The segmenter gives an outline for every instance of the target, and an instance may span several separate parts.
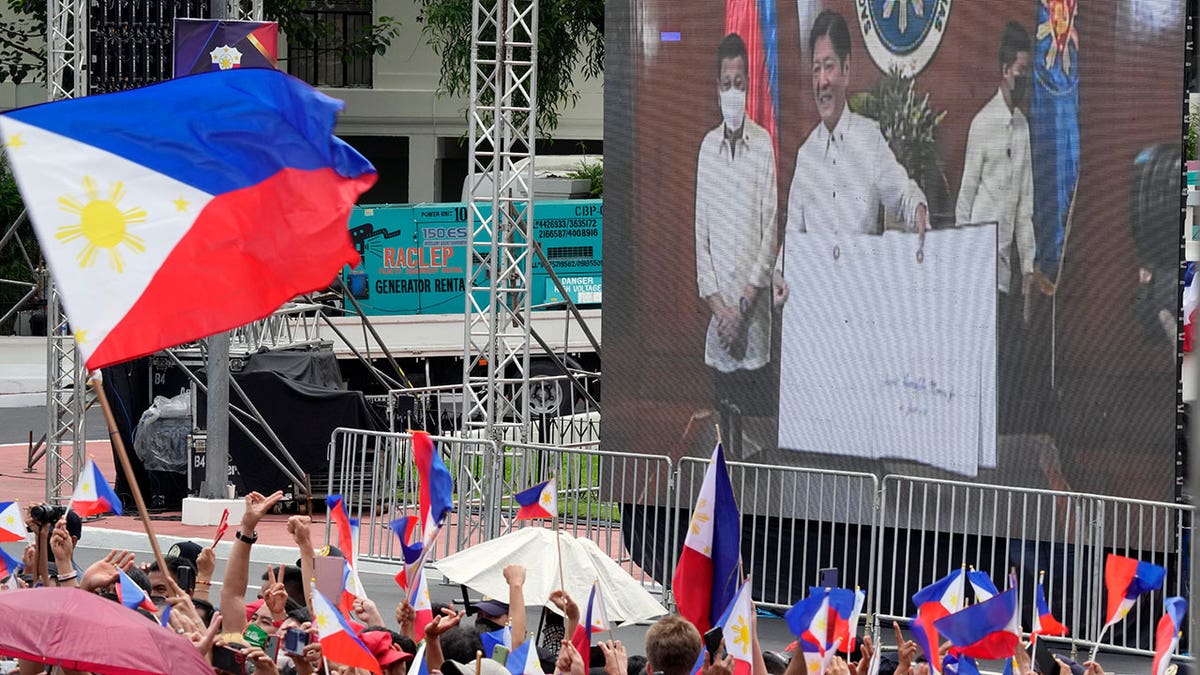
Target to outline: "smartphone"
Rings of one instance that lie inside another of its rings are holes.
[[[705,646],[709,656],[708,661],[711,662],[717,658],[723,639],[723,629],[720,625],[707,631],[703,637]]]
[[[825,588],[839,588],[839,570],[836,568],[825,568],[818,571],[818,587]]]
[[[195,583],[195,569],[187,565],[181,565],[177,570],[176,574],[177,578],[177,582],[180,587],[185,593],[190,594],[194,591]]]
[[[506,664],[509,653],[508,648],[502,645],[497,645],[494,649],[492,658],[502,664]]]
[[[293,656],[302,656],[303,648],[309,644],[310,636],[306,631],[294,628],[290,628],[285,631],[283,642],[283,647],[286,654]]]
[[[278,635],[272,633],[268,638],[265,644],[262,648],[265,654],[273,661],[277,659],[280,643],[280,639]]]
[[[233,675],[244,675],[253,671],[253,665],[248,670],[245,655],[239,650],[226,645],[214,647],[212,654],[212,666],[216,671]]]
[[[1044,645],[1034,653],[1035,665],[1035,670],[1045,675],[1057,675],[1059,668],[1057,663],[1054,658],[1054,655],[1049,648]]]

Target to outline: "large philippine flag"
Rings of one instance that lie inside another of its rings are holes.
[[[0,115],[0,135],[87,367],[96,369],[220,332],[267,316],[291,297],[327,286],[344,265],[358,262],[346,225],[352,204],[377,178],[369,161],[331,134],[342,103],[279,71],[264,69],[240,69],[186,77],[130,91],[72,99],[20,109]]]
[[[673,579],[672,586],[679,614],[693,623],[702,633],[708,630],[733,599],[738,589],[738,565],[740,558],[740,519],[725,463],[722,446],[718,443],[707,468]]]

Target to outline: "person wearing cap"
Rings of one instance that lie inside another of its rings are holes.
[[[508,603],[486,597],[473,606],[477,613],[475,621],[475,630],[480,633],[499,630],[511,622],[512,649],[519,647],[528,637],[526,630],[527,624],[523,588],[526,576],[526,568],[517,564],[509,564],[503,568],[502,573],[509,588]]]
[[[405,667],[413,660],[413,655],[403,650],[400,645],[395,642],[390,632],[379,630],[361,632],[359,637],[379,663],[383,675],[403,675],[407,672]]]

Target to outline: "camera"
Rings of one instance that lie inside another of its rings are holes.
[[[212,661],[213,669],[221,673],[227,673],[231,675],[247,675],[255,670],[253,662],[247,660],[241,650],[227,645],[214,647],[212,654]]]
[[[305,631],[293,628],[288,628],[284,635],[284,650],[286,654],[293,656],[300,656],[305,646],[309,644],[310,638],[309,634]]]
[[[36,522],[53,525],[67,513],[67,507],[59,505],[44,504],[40,504],[30,508],[30,516]]]

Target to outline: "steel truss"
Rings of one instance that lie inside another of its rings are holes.
[[[536,80],[538,0],[473,0],[469,118],[469,166],[472,177],[470,190],[466,314],[464,344],[464,385],[463,428],[494,440],[512,436],[526,441],[529,416],[529,364],[531,295],[534,150],[536,127]]]

